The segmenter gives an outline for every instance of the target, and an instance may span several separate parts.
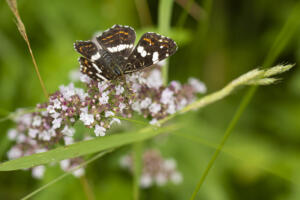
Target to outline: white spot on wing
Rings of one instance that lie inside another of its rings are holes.
[[[129,49],[133,47],[133,45],[131,44],[120,44],[120,45],[113,47],[111,47],[107,48],[109,52],[110,51],[112,53],[116,52],[120,52],[126,49]]]
[[[137,51],[137,52],[142,53],[144,49],[142,46],[138,46]]]
[[[94,68],[100,73],[102,73],[102,70],[94,63],[92,63]]]
[[[143,46],[138,46],[137,50],[138,54],[139,52],[141,56],[144,57],[147,55],[147,52],[145,51]]]
[[[97,53],[91,56],[91,60],[94,61],[99,59],[100,57],[101,59],[101,56],[98,51]]]
[[[157,62],[158,60],[159,55],[158,52],[154,52],[152,58],[153,63]]]
[[[145,57],[147,54],[146,50],[145,52],[144,50],[141,54],[142,57]]]
[[[98,73],[96,73],[96,77],[97,76],[103,80],[107,81],[107,79],[105,77]]]

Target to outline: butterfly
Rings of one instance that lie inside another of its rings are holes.
[[[74,46],[75,50],[83,56],[79,58],[80,68],[82,73],[97,81],[101,81],[114,80],[127,74],[142,70],[174,54],[177,50],[177,45],[172,39],[152,32],[148,32],[143,35],[136,46],[134,46],[136,35],[134,29],[128,26],[114,25],[96,37],[92,40],[82,41],[75,41]]]

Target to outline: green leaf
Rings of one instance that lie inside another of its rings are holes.
[[[103,137],[99,137],[92,140],[84,141],[80,142],[67,146],[61,147],[45,152],[22,157],[17,159],[5,162],[0,165],[0,171],[7,171],[23,169],[45,164],[52,162],[56,162],[64,159],[76,157],[85,155],[109,149],[118,147],[136,142],[142,141],[155,136],[166,131],[172,131],[178,128],[174,126],[170,126],[162,128],[154,128],[150,126],[137,132],[133,132],[127,133],[117,134]]]

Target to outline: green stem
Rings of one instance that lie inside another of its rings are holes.
[[[133,145],[133,149],[134,159],[133,157],[134,165],[134,173],[133,190],[133,194],[134,200],[138,200],[140,195],[139,189],[140,183],[140,178],[142,170],[142,156],[143,142],[138,142],[134,144]]]
[[[247,106],[255,92],[256,88],[257,87],[252,87],[246,95],[242,102],[241,103],[234,117],[230,123],[225,133],[221,142],[218,146],[206,168],[197,185],[192,195],[191,200],[193,200],[195,199],[197,194],[205,180],[208,174],[214,163],[221,151],[225,143],[229,137],[232,131],[237,123],[243,112]]]
[[[171,18],[173,5],[173,0],[160,0],[159,3],[158,22],[158,24],[159,32],[164,35],[169,35],[170,26],[171,22]],[[162,69],[162,70],[164,85],[167,85],[168,81],[168,60],[165,65]]]

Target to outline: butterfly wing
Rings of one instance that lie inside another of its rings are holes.
[[[133,49],[136,36],[134,29],[128,26],[114,25],[113,27],[105,31],[100,35],[96,37],[97,42],[101,45],[100,46],[109,52],[114,55],[125,57],[129,56]]]
[[[124,66],[123,73],[125,74],[137,71],[157,63],[158,62],[174,54],[177,50],[177,46],[175,42],[171,39],[161,35],[155,33],[149,32],[143,35],[139,41],[132,53],[127,60],[127,64]]]

